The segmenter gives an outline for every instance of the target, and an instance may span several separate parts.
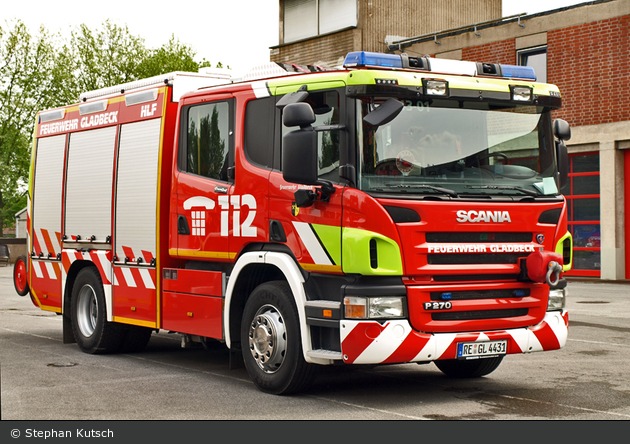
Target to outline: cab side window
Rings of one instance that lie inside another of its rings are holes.
[[[276,117],[275,97],[265,97],[251,100],[247,103],[246,110],[244,141],[245,154],[249,160],[253,163],[266,168],[273,168],[274,148],[274,133],[275,129],[274,124]]]
[[[185,156],[180,157],[180,168],[187,172],[210,178],[224,181],[228,180],[227,170],[229,166],[230,130],[230,102],[216,102],[207,104],[195,105],[188,108],[186,112]]]

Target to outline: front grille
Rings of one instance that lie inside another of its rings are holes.
[[[519,259],[528,253],[523,253],[522,255],[511,253],[475,253],[463,254],[459,254],[429,254],[427,258],[428,263],[432,265],[460,265],[483,264],[517,264]]]
[[[513,281],[518,280],[519,276],[518,274],[467,274],[463,275],[436,275],[432,277],[435,282],[467,282],[490,281],[494,281],[498,280],[505,281]]]
[[[473,283],[457,284],[452,282],[447,284],[441,284],[413,287],[409,287],[409,313],[412,326],[419,331],[432,332],[450,332],[488,330],[496,330],[508,328],[522,328],[538,324],[544,316],[547,308],[548,286],[540,284],[532,285],[515,282],[511,284],[504,282],[500,287],[493,283]]]
[[[497,299],[522,298],[530,295],[530,289],[526,288],[521,289],[509,289],[487,290],[465,291],[446,292],[442,291],[429,293],[432,301],[440,301],[449,300],[453,301],[462,300]]]
[[[528,232],[430,232],[426,234],[426,241],[430,243],[495,243],[526,243],[532,241],[532,233]]]
[[[544,317],[547,308],[548,287],[522,279],[524,259],[542,245],[541,237],[550,235],[547,231],[491,231],[493,226],[471,225],[458,226],[451,231],[428,232],[423,230],[405,231],[413,241],[411,250],[413,263],[410,269],[409,315],[413,328],[423,332],[446,333],[469,331],[493,331],[506,329],[525,328],[538,324]],[[518,230],[520,225],[515,223],[511,225],[502,225],[496,229]]]
[[[442,252],[427,255],[427,264],[432,265],[449,265],[504,264],[515,265],[529,253],[497,252],[488,252],[487,245],[497,244],[528,243],[532,242],[532,232],[432,232],[426,234],[426,243],[447,244],[482,244],[477,252],[467,246],[467,253],[462,252],[458,245],[448,246],[442,246]]]
[[[457,321],[474,320],[515,318],[516,317],[528,315],[528,309],[524,308],[520,309],[496,310],[470,311],[460,312],[447,312],[433,313],[431,316],[432,320],[437,321]]]

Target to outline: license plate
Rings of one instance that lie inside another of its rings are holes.
[[[490,357],[507,354],[507,340],[499,340],[497,341],[475,342],[466,342],[457,344],[457,359],[463,359],[485,357]]]

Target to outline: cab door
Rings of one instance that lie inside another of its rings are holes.
[[[233,161],[234,143],[234,100],[229,94],[210,100],[182,106],[177,170],[174,176],[173,192],[176,196],[176,256],[187,259],[228,261],[231,256],[228,247],[228,237],[227,222],[223,210],[231,192],[232,184],[228,174]]]
[[[282,227],[288,245],[302,268],[311,272],[334,273],[342,273],[342,205],[344,201],[344,186],[340,176],[340,165],[348,163],[348,131],[344,130],[348,121],[342,82],[328,82],[308,86],[308,96],[301,101],[309,104],[314,114],[312,127],[316,129],[317,169],[317,178],[328,185],[322,194],[322,186],[288,182],[284,178],[283,171],[274,171],[269,177],[270,208],[269,212],[271,221],[277,221]],[[297,204],[304,191],[314,196],[319,187],[321,195],[304,205]],[[294,131],[300,131],[298,126],[286,127],[283,122],[281,129],[282,136]]]

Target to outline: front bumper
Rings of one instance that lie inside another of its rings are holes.
[[[568,334],[568,311],[546,312],[544,319],[537,326],[503,330],[456,333],[440,333],[430,334],[414,331],[407,320],[393,320],[382,323],[366,320],[341,320],[341,346],[343,362],[347,364],[386,364],[416,362],[425,362],[456,358],[456,348],[458,342],[476,342],[507,339],[507,354],[514,354],[556,350],[565,346]]]

